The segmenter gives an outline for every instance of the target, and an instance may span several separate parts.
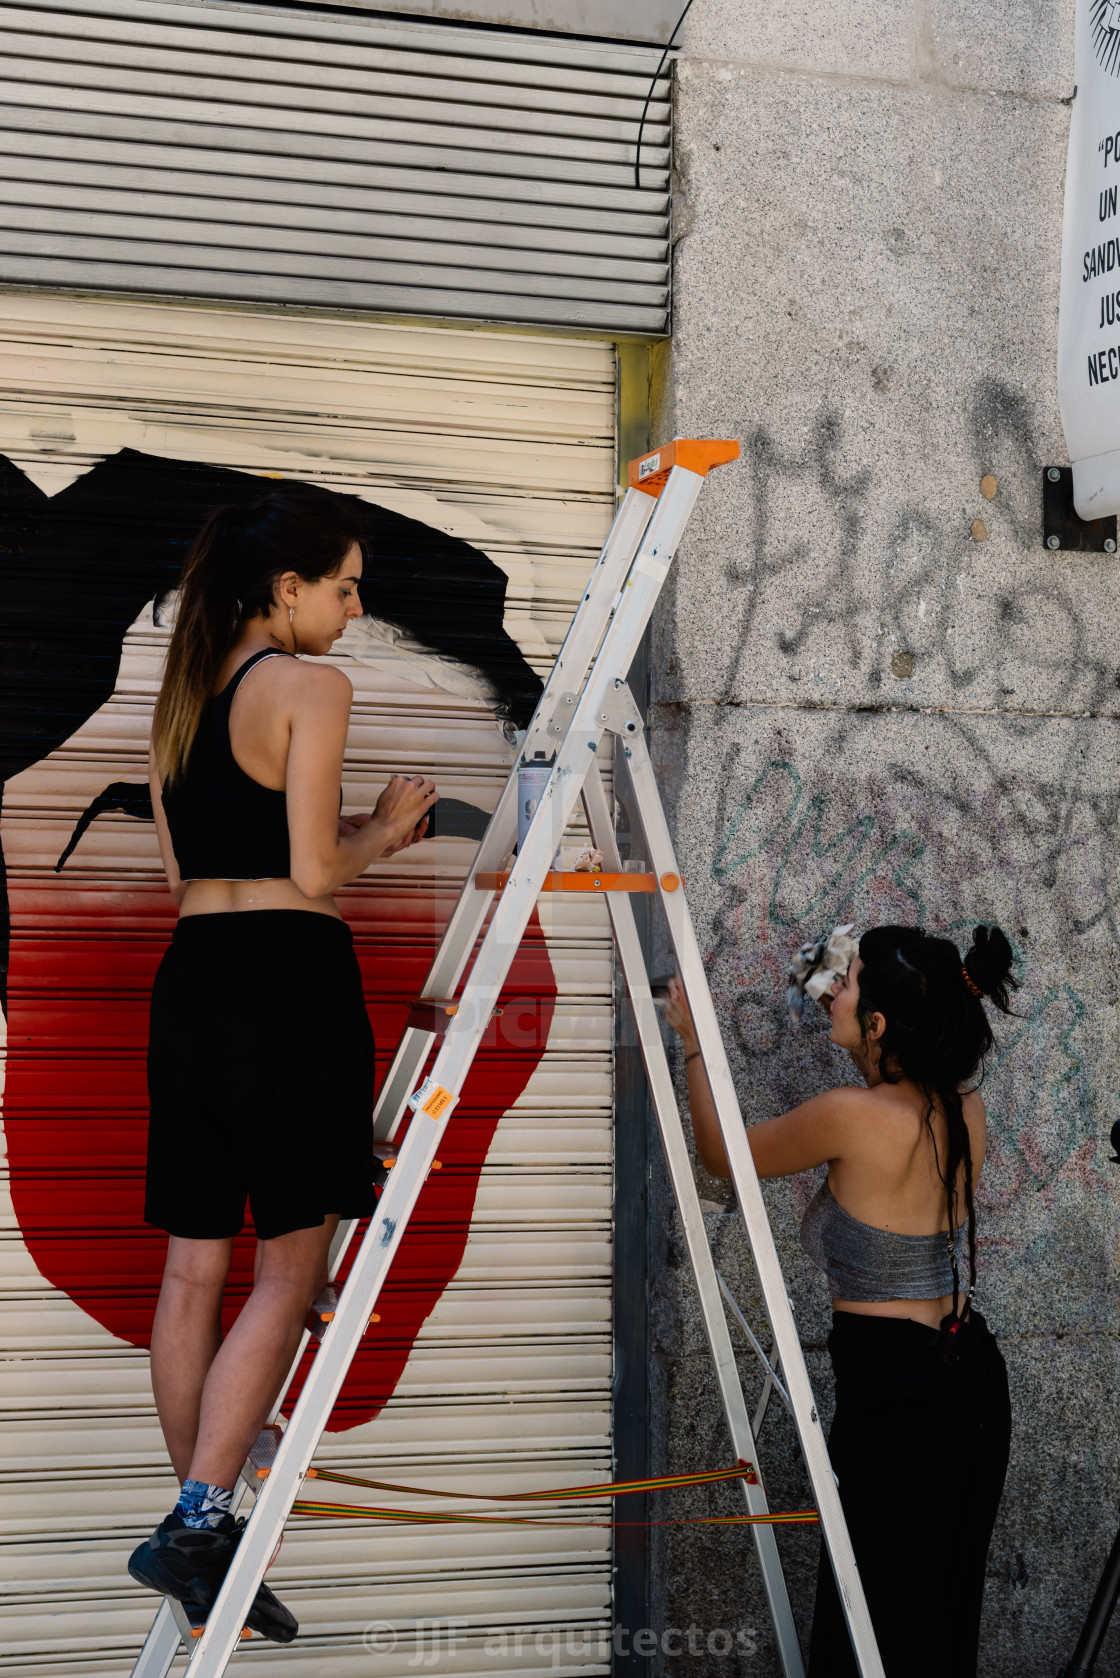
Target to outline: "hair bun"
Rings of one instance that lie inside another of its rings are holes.
[[[974,930],[972,944],[965,957],[963,965],[966,975],[983,995],[991,1000],[1005,1013],[1010,1012],[1009,992],[1018,987],[1012,975],[1013,954],[1009,941],[998,926],[979,925]]]

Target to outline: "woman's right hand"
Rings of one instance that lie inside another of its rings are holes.
[[[427,824],[427,814],[439,797],[434,780],[418,775],[395,775],[378,799],[371,819],[379,823],[387,838],[387,844],[381,855],[386,857],[404,849],[423,838]]]
[[[683,985],[678,974],[674,975],[668,982],[668,1001],[665,1008],[665,1020],[681,1036],[686,1052],[690,1052],[697,1047],[695,1028]]]

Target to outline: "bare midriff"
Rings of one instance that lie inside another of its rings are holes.
[[[250,912],[256,910],[292,910],[321,914],[338,919],[342,918],[332,897],[327,895],[314,899],[308,898],[289,877],[258,880],[235,880],[207,879],[191,881],[185,885],[180,904],[180,918],[205,914]]]
[[[938,1299],[873,1301],[847,1301],[833,1298],[832,1302],[834,1310],[864,1315],[897,1318],[907,1318],[927,1324],[935,1329],[939,1328],[943,1318],[952,1311],[952,1296],[946,1296]],[[959,1303],[963,1304],[963,1295]]]

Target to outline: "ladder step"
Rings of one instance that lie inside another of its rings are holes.
[[[251,1467],[257,1480],[264,1480],[269,1477],[284,1430],[277,1423],[271,1423],[262,1428],[249,1453],[247,1468],[242,1476],[253,1491],[253,1477],[247,1470]],[[308,1468],[305,1479],[317,1478],[319,1472],[313,1468]],[[372,1321],[381,1320],[375,1316]],[[280,1553],[278,1544],[276,1554]]]
[[[419,998],[412,1002],[406,1022],[406,1028],[425,1030],[441,1036],[446,1032],[450,1020],[458,1011],[459,1003],[451,999],[435,998]]]
[[[459,1003],[453,999],[435,998],[419,998],[412,1003],[406,1021],[406,1028],[422,1030],[440,1036],[445,1035],[451,1019],[458,1013]],[[499,1017],[503,1012],[503,1007],[494,1007],[491,1017]]]
[[[255,1470],[257,1479],[267,1478],[284,1432],[278,1424],[271,1423],[264,1426],[250,1449],[248,1460]]]
[[[329,1283],[321,1292],[313,1303],[305,1325],[312,1337],[321,1341],[326,1328],[333,1319],[337,1309],[339,1295],[336,1287]],[[266,1428],[258,1438],[258,1444],[270,1430]],[[260,1465],[258,1465],[258,1474],[263,1477],[260,1473]],[[252,1461],[252,1451],[250,1455]]]
[[[322,1291],[313,1304],[306,1322],[306,1327],[313,1338],[322,1341],[326,1329],[333,1320],[337,1309],[339,1297],[338,1289],[332,1284],[328,1284]],[[374,1311],[368,1320],[370,1326],[380,1322],[380,1315]],[[276,1424],[270,1424],[258,1437],[258,1446],[266,1433]],[[258,1477],[262,1478],[267,1477],[267,1463],[263,1473],[258,1466]],[[255,1460],[251,1451],[249,1460]],[[269,1456],[268,1465],[273,1459]],[[272,1456],[276,1455],[273,1448]]]
[[[651,873],[618,873],[608,872],[592,873],[560,871],[550,871],[546,875],[541,887],[542,892],[617,892],[655,894],[658,889],[658,877]],[[478,872],[475,877],[476,890],[501,893],[511,877],[509,870],[495,873]],[[667,891],[675,891],[681,883],[679,876],[667,873],[661,878],[660,887]]]
[[[193,1639],[201,1638],[205,1629],[205,1623],[198,1625],[192,1625],[190,1634]],[[242,1640],[249,1640],[253,1635],[250,1627],[244,1626],[241,1630],[239,1635]]]

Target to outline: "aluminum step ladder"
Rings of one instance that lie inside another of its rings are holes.
[[[782,1377],[771,1366],[755,1426],[775,1385],[793,1415],[860,1673],[866,1678],[884,1675],[797,1333],[644,736],[644,723],[625,682],[708,470],[739,457],[734,441],[678,439],[630,464],[629,485],[524,740],[520,763],[552,770],[512,867],[506,868],[517,842],[518,766],[513,768],[482,840],[378,1099],[374,1117],[375,1144],[394,1146],[407,1109],[412,1118],[334,1311],[264,1481],[247,1474],[257,1496],[243,1536],[201,1636],[192,1637],[179,1605],[164,1603],[133,1672],[133,1678],[164,1678],[183,1641],[190,1650],[189,1678],[220,1678],[240,1639],[246,1614],[273,1555],[426,1178],[541,890],[599,891],[605,894],[734,1450],[754,1471],[741,1481],[748,1514],[768,1513],[749,1417],[639,937],[629,893],[646,890],[660,899],[710,1084]],[[650,873],[623,872],[596,756],[608,734],[625,757]],[[786,1678],[804,1678],[804,1669],[773,1527],[751,1528]],[[550,864],[578,801],[582,801],[593,845],[604,854],[601,874],[554,872]],[[332,1277],[355,1232],[341,1227],[330,1256]],[[485,925],[477,959],[453,1011],[449,1005]],[[434,1043],[439,1043],[430,1073],[420,1078]]]

